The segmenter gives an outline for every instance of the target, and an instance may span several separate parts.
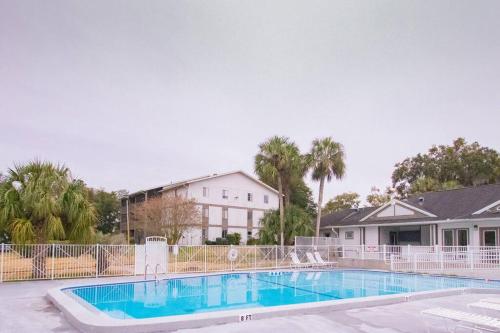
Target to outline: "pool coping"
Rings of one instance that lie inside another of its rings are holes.
[[[238,322],[241,315],[251,314],[253,320],[292,315],[316,314],[322,312],[378,306],[430,298],[457,295],[468,293],[491,293],[500,294],[500,289],[478,288],[458,288],[397,294],[362,297],[336,300],[264,307],[209,312],[194,314],[138,319],[121,319],[113,318],[95,309],[90,305],[68,294],[65,290],[70,288],[123,283],[143,282],[145,280],[130,279],[129,281],[97,284],[93,283],[53,288],[48,291],[46,296],[64,315],[73,326],[84,332],[102,333],[107,332],[111,333],[128,332],[132,333],[147,332],[170,331]],[[184,278],[214,275],[247,274],[253,273],[256,271],[237,271],[239,272],[215,273],[196,273],[171,276],[165,278]],[[313,269],[300,271],[318,272],[322,270]],[[423,275],[421,274],[412,274],[396,273],[407,275]],[[369,271],[389,272],[378,270],[362,270]]]

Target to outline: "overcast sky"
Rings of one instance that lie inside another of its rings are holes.
[[[65,164],[79,177],[95,188],[136,190],[185,178],[240,169],[253,173],[253,158],[260,142],[275,134],[289,136],[306,153],[313,138],[329,136],[344,144],[347,156],[347,173],[342,182],[334,181],[326,186],[326,199],[345,191],[356,191],[365,196],[373,185],[384,187],[389,184],[394,164],[408,156],[425,151],[433,144],[448,144],[459,135],[500,151],[500,1],[430,1],[234,0],[145,1],[105,0],[0,0],[0,171],[35,157]]]

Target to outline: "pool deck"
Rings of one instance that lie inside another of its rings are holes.
[[[223,332],[235,332],[242,333],[286,331],[287,333],[312,332],[334,332],[390,333],[397,332],[408,333],[427,332],[427,327],[432,326],[432,332],[446,332],[444,321],[420,315],[420,311],[428,308],[440,306],[460,310],[469,311],[467,304],[488,297],[500,297],[498,294],[464,294],[459,295],[433,298],[389,305],[347,310],[328,311],[323,313],[311,315],[297,315],[221,325],[216,326],[217,330]],[[0,283],[0,332],[5,333],[59,332],[57,333],[78,332],[65,319],[63,315],[45,298],[46,292],[51,288],[68,286],[78,284],[123,282],[125,278],[101,278],[95,279],[38,281],[7,283]],[[197,329],[183,330],[177,332],[214,332],[214,326]]]

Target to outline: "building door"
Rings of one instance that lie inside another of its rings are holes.
[[[495,229],[485,229],[483,230],[482,231],[482,240],[483,246],[497,246],[497,230]]]
[[[398,233],[394,231],[390,231],[389,233],[390,241],[390,245],[398,245]]]

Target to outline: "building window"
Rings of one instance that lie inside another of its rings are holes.
[[[264,195],[264,203],[267,204],[269,203],[269,199],[268,195]]]
[[[345,234],[345,239],[348,240],[354,239],[354,231],[346,231]]]
[[[207,207],[203,207],[203,217],[207,217],[208,219],[209,215],[209,208]]]
[[[451,229],[446,229],[448,230],[443,230],[443,245],[446,246],[453,246],[454,242],[453,237],[453,230]]]
[[[228,230],[227,229],[223,229],[222,232],[222,238],[227,238]]]
[[[227,208],[223,208],[223,219],[228,219],[228,210]]]
[[[469,243],[469,230],[467,229],[443,229],[443,245],[446,246],[467,246]]]
[[[248,202],[252,202],[253,200],[253,194],[252,193],[248,193],[247,196],[247,200]]]
[[[208,187],[203,187],[203,197],[208,197],[209,195],[209,191]]]
[[[466,246],[469,244],[468,237],[468,229],[458,229],[457,232],[457,245],[460,246]]]
[[[224,189],[222,191],[222,198],[224,199],[228,199],[228,190]]]

